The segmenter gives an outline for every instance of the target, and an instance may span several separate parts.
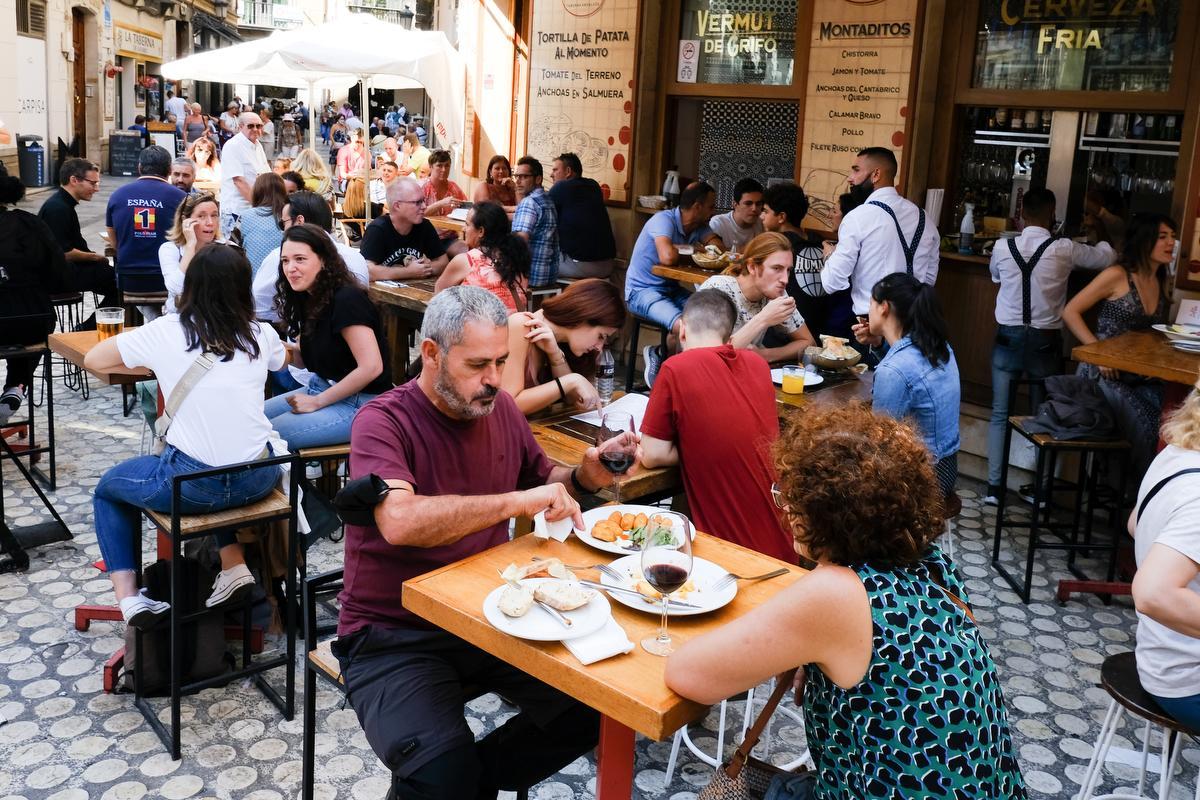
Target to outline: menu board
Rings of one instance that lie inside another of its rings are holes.
[[[547,178],[554,158],[563,152],[574,152],[582,161],[584,176],[597,180],[606,199],[613,204],[628,204],[631,178],[630,157],[631,152],[639,0],[536,0],[533,13],[527,127],[527,151],[542,162]]]
[[[848,190],[846,180],[858,150],[878,145],[892,149],[898,161],[902,160],[919,0],[883,0],[869,5],[836,0],[815,0],[799,177],[812,206],[805,226],[828,229],[838,196]]]
[[[115,176],[136,176],[138,159],[143,147],[143,138],[138,132],[124,131],[114,131],[110,134],[109,145],[110,166],[109,174]]]

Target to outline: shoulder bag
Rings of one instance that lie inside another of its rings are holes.
[[[204,375],[211,369],[215,362],[212,356],[206,352],[199,355],[182,377],[167,400],[163,412],[155,422],[154,442],[152,448],[154,455],[159,455],[164,451],[166,444],[166,436],[176,413],[190,392]]]
[[[804,768],[791,772],[755,758],[751,754],[784,694],[792,687],[797,670],[793,669],[778,676],[775,688],[760,714],[747,732],[744,740],[728,762],[719,767],[709,785],[699,793],[698,800],[805,800],[812,797],[813,776]]]

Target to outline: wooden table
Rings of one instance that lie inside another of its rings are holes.
[[[404,383],[409,364],[409,350],[408,343],[411,332],[420,328],[426,308],[433,296],[434,279],[399,281],[404,285],[397,287],[389,286],[374,282],[369,286],[369,297],[380,307],[385,336],[390,349],[391,381],[396,384]]]
[[[721,274],[721,270],[708,270],[689,264],[682,263],[674,265],[667,265],[657,264],[652,267],[652,274],[667,278],[688,286],[697,286],[703,283],[709,278],[715,275]]]
[[[84,359],[89,351],[99,343],[97,331],[52,333],[48,337],[48,345],[52,352],[61,356],[73,365],[85,370],[106,385],[116,385],[131,386],[139,382],[153,379],[153,372],[144,368],[129,368],[122,365],[110,369],[100,370],[89,369],[84,366]]]
[[[1135,331],[1074,348],[1071,353],[1074,360],[1131,373],[1161,379],[1170,383],[1192,386],[1200,375],[1200,354],[1187,353],[1171,347],[1168,338],[1157,332]]]
[[[465,226],[465,222],[445,216],[427,216],[426,218],[433,226],[436,230],[456,233],[461,236]]]
[[[567,563],[586,564],[612,560],[612,555],[589,548],[573,536],[563,543],[524,536],[404,583],[403,607],[551,686],[568,694],[602,713],[600,744],[597,751],[596,800],[627,800],[632,796],[634,731],[660,741],[682,726],[702,716],[707,708],[678,696],[664,685],[665,659],[648,654],[636,643],[657,631],[658,615],[634,611],[610,599],[614,616],[636,647],[631,652],[584,667],[561,643],[541,643],[515,639],[490,626],[481,611],[485,596],[501,583],[496,572],[511,563],[525,564],[534,556],[557,556]],[[790,566],[792,574],[761,583],[740,584],[738,595],[728,606],[706,615],[671,619],[670,632],[677,645],[736,619],[800,578],[804,570],[705,534],[698,534],[693,553],[738,574],[760,574],[782,566]]]
[[[801,394],[785,394],[779,386],[775,387],[777,402],[780,406],[780,417],[795,408],[802,408],[811,403],[818,405],[844,405],[857,400],[871,402],[874,372],[868,371],[854,379],[834,386],[825,387],[819,386],[808,388]]]

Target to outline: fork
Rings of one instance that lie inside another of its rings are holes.
[[[740,580],[752,581],[765,580],[787,574],[790,570],[786,568],[781,568],[776,570],[756,576],[740,576],[733,573],[728,573],[713,584],[712,591],[719,591]]]
[[[625,581],[627,576],[622,575],[619,571],[607,564],[599,563],[591,565],[576,565],[564,564],[563,566],[571,570],[589,570],[594,569],[611,578],[618,581]],[[546,560],[535,556],[534,561]]]

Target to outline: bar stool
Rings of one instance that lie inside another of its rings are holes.
[[[0,347],[0,361],[6,362],[10,359],[22,357],[36,357],[42,360],[41,388],[45,393],[47,427],[45,444],[39,445],[35,422],[34,386],[26,386],[26,405],[27,415],[24,420],[9,421],[4,427],[5,432],[23,428],[29,444],[11,447],[16,457],[29,459],[29,471],[36,476],[53,492],[57,489],[56,472],[52,354],[46,342],[36,344]],[[35,464],[41,454],[46,454],[48,461],[48,473]],[[0,460],[11,457],[7,454],[0,455]]]
[[[1154,699],[1141,685],[1137,670],[1135,652],[1127,652],[1107,657],[1101,668],[1101,685],[1112,697],[1078,796],[1079,800],[1150,800],[1144,793],[1147,775],[1151,729],[1152,725],[1159,726],[1162,738],[1160,765],[1164,768],[1157,798],[1164,800],[1170,796],[1173,774],[1183,747],[1183,736],[1200,741],[1200,732],[1191,730],[1166,714]],[[1093,798],[1093,794],[1102,777],[1104,764],[1115,734],[1126,712],[1145,720],[1140,774],[1136,795],[1122,794],[1108,794]],[[1196,799],[1200,800],[1200,776],[1198,776]]]
[[[51,295],[50,300],[56,316],[58,330],[65,333],[75,331],[84,320],[84,297],[82,291],[55,295]],[[73,391],[79,391],[83,399],[88,399],[90,391],[86,372],[63,357],[60,359],[63,370],[63,381],[66,388]]]
[[[1009,454],[1014,430],[1034,447],[1036,454],[1030,521],[1026,523],[1005,516],[1007,492],[1002,489],[997,509],[992,558],[992,565],[1025,603],[1029,603],[1035,551],[1040,550],[1068,551],[1068,569],[1083,580],[1087,577],[1074,565],[1077,552],[1105,551],[1109,553],[1107,581],[1114,579],[1120,532],[1114,528],[1110,542],[1097,545],[1092,540],[1093,524],[1096,507],[1098,466],[1101,461],[1115,462],[1120,472],[1115,503],[1121,504],[1128,476],[1129,443],[1121,439],[1093,440],[1063,440],[1027,429],[1032,416],[1010,416],[1005,431],[1000,487],[1006,487],[1010,460]],[[1025,557],[1024,584],[1020,583],[999,560],[1002,532],[1006,528],[1029,528],[1029,539]],[[1070,490],[1076,494],[1072,522],[1056,522],[1051,520],[1054,493]],[[1076,454],[1079,459],[1078,477],[1075,483],[1055,478],[1059,455]],[[1014,407],[1018,385],[1041,385],[1043,381],[1013,381],[1010,391],[1010,408]],[[1047,542],[1040,537],[1048,533],[1058,538],[1060,542]],[[1084,523],[1082,541],[1080,535],[1080,521]],[[1084,513],[1084,496],[1088,502]]]
[[[641,327],[645,325],[660,331],[660,345],[666,350],[668,331],[649,319],[636,315],[630,310],[629,314],[633,320],[633,326],[630,337],[630,344],[626,364],[625,392],[629,393],[633,390],[638,352],[638,347]]]

